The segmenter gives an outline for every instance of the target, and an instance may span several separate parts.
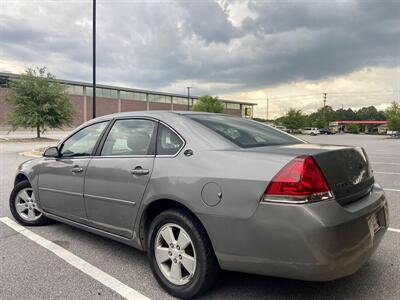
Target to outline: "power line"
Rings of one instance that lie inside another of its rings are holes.
[[[334,94],[333,93],[332,98],[339,99],[353,97],[361,98],[359,97],[366,98],[376,98],[385,97],[396,96],[396,93],[386,93],[388,94],[370,95],[353,95],[351,94],[347,95],[343,94],[343,95],[338,94]],[[304,99],[305,100],[311,100],[315,99],[316,100],[320,99],[321,94],[323,95],[323,93],[321,93],[316,95],[311,95],[305,96],[301,95],[288,97],[269,97],[269,99],[286,101],[291,100],[294,98],[302,98],[298,100],[300,100]],[[251,99],[254,101],[265,101],[265,99]]]
[[[368,93],[372,94],[381,93],[385,93],[394,94],[399,92],[399,90],[376,90],[374,91],[361,91],[343,92],[330,92],[330,94],[368,94]]]
[[[342,97],[346,96],[344,95],[359,94],[396,94],[400,91],[398,90],[377,90],[373,91],[362,91],[342,92],[329,92],[329,94],[334,94],[332,95],[338,96],[343,95]],[[280,95],[269,97],[269,99],[285,99],[311,97],[317,97],[324,94],[325,93],[313,93],[309,94],[291,95]],[[252,100],[258,101],[256,100],[261,101],[266,99],[254,99]]]

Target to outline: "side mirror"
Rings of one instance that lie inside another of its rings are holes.
[[[56,146],[51,147],[47,148],[43,154],[43,157],[50,157],[57,158],[61,157],[61,154],[59,150]]]

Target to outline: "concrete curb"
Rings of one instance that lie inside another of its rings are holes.
[[[34,149],[30,151],[27,151],[18,153],[18,155],[22,156],[33,157],[37,158],[42,157],[42,155],[44,151],[47,147],[44,148]]]

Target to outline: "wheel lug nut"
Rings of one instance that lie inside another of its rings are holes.
[[[172,261],[175,263],[177,263],[177,259],[176,258]]]
[[[168,255],[171,256],[172,254],[172,252],[170,251],[168,251]]]
[[[179,245],[176,246],[177,250],[181,250],[180,249]]]
[[[169,247],[174,248],[174,245],[172,244],[169,245],[171,246]]]
[[[179,257],[180,261],[182,258],[182,256],[180,254]]]

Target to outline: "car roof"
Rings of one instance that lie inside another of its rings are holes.
[[[236,116],[234,116],[226,114],[219,114],[206,112],[186,111],[175,111],[157,110],[153,110],[147,111],[133,111],[123,112],[106,115],[90,120],[90,122],[97,122],[99,121],[122,117],[136,117],[141,116],[159,118],[163,118],[168,117],[168,115],[203,115],[216,115],[234,117]]]

